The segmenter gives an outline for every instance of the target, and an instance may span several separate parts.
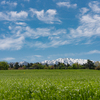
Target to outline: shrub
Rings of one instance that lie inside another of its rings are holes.
[[[68,69],[72,69],[71,65],[70,67],[69,65]]]
[[[96,68],[95,66],[95,70],[100,70],[100,66],[97,66]]]
[[[22,66],[23,69],[27,69],[26,68],[25,64],[24,66]]]
[[[79,64],[78,67],[80,69],[85,69],[85,67]]]
[[[46,67],[45,65],[44,69],[48,69],[47,65]]]
[[[51,64],[50,69],[54,69],[54,66],[52,65]]]
[[[23,70],[24,68],[23,67],[19,67],[18,70]]]

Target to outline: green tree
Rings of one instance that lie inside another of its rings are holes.
[[[74,63],[73,65],[72,63],[72,69],[78,69],[78,63]]]
[[[13,68],[13,63],[10,63],[9,66],[11,68]]]
[[[49,65],[46,63],[45,65],[48,67]]]
[[[44,66],[40,63],[38,64],[39,68],[40,69],[44,69]]]
[[[87,67],[90,69],[95,69],[95,67],[94,63],[90,60],[88,59],[86,64],[86,68]]]
[[[8,70],[9,66],[7,62],[3,61],[1,62],[0,63],[0,70]]]
[[[54,65],[54,69],[57,69],[57,65],[55,63]]]
[[[44,67],[42,64],[38,63],[34,63],[31,67],[34,69],[43,69]]]
[[[27,67],[28,70],[30,66],[29,62],[26,67]]]
[[[17,61],[14,66],[14,69],[18,69],[20,67]]]
[[[97,67],[100,66],[100,62],[98,61],[97,61],[93,64]]]
[[[84,69],[84,67],[82,65],[78,64],[78,68],[80,69]]]
[[[67,66],[66,64],[65,69],[69,69],[67,68],[71,65],[67,63]]]
[[[65,64],[63,63],[58,62],[57,68],[58,67],[60,69],[65,69]]]

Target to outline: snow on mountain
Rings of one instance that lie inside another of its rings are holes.
[[[19,65],[28,65],[28,62],[24,61],[23,62],[19,62]]]
[[[85,59],[78,59],[66,58],[58,58],[60,59],[52,60],[46,60],[39,63],[43,64],[47,64],[46,63],[50,65],[58,64],[58,62],[63,63],[67,65],[68,64],[72,65],[74,63],[78,63],[82,65],[83,64],[87,63],[87,60]]]
[[[23,65],[21,66],[25,65],[28,65],[28,62],[24,61],[22,62],[18,62],[18,65]],[[7,64],[13,64],[13,66],[14,66],[16,62],[11,62]]]

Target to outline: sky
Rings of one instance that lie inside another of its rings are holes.
[[[88,59],[96,61],[100,61],[100,1],[98,0],[95,1],[91,0],[0,0],[0,61],[14,62],[18,62],[25,61],[34,63],[35,62],[40,62],[46,60],[54,60],[59,58],[63,58],[84,59]]]

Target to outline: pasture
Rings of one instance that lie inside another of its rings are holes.
[[[90,70],[85,69],[81,70],[0,70],[0,100],[99,100],[100,98],[100,71],[96,70]]]

